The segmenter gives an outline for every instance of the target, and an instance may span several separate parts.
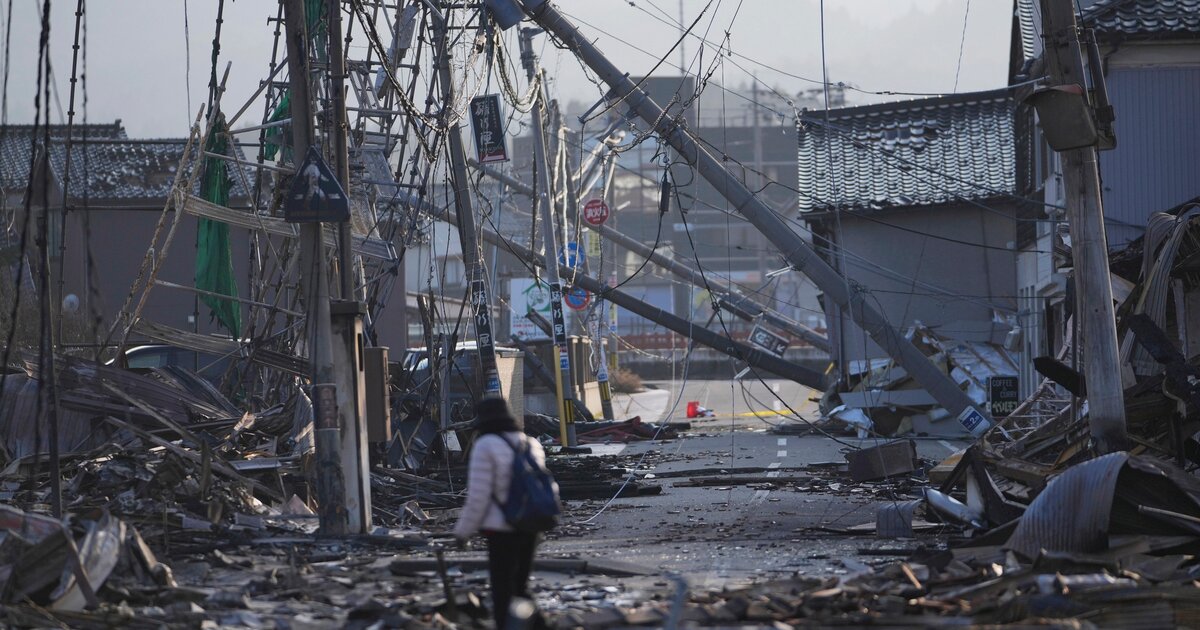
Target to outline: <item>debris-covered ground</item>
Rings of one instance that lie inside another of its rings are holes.
[[[551,455],[551,466],[562,483],[567,515],[541,546],[532,586],[538,603],[553,627],[772,627],[885,625],[919,627],[974,624],[1185,627],[1200,624],[1200,593],[1193,555],[1200,540],[1200,491],[1192,475],[1154,454],[1157,448],[1072,462],[1070,422],[1016,440],[862,439],[780,417],[750,402],[772,398],[761,384],[749,399],[725,383],[696,381],[679,390],[652,391],[634,400],[645,418],[667,414],[677,398],[699,400],[712,416],[689,419],[675,413],[652,441],[633,425],[591,445],[592,454]],[[464,484],[462,463],[423,472],[376,466],[372,476],[377,526],[369,536],[320,538],[302,470],[305,455],[295,453],[290,410],[218,422],[201,418],[228,410],[202,387],[132,379],[120,394],[82,379],[73,391],[80,408],[103,408],[122,398],[137,412],[90,422],[94,431],[64,453],[65,522],[48,517],[49,482],[43,460],[28,453],[11,459],[0,480],[6,504],[0,511],[0,576],[4,581],[2,623],[14,627],[227,627],[272,628],[377,627],[487,627],[488,596],[484,550],[445,548]],[[813,392],[779,382],[780,396],[807,413]],[[9,450],[20,446],[21,428],[7,427]],[[1058,439],[1023,459],[1016,450]]]

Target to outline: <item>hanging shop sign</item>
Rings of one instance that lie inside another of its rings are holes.
[[[1007,416],[1013,412],[1020,402],[1019,389],[1019,380],[1017,376],[1005,375],[1007,376],[992,376],[988,378],[990,411],[994,418]]]
[[[470,110],[474,141],[478,163],[504,162],[509,161],[504,132],[504,119],[502,113],[499,94],[489,94],[476,97],[471,101]]]

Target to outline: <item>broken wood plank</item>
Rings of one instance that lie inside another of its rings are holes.
[[[296,239],[300,236],[297,225],[278,218],[221,206],[205,200],[195,195],[189,194],[184,196],[183,210],[186,214],[218,221],[237,227],[250,230],[260,230],[270,234]],[[388,261],[395,260],[397,256],[392,244],[377,238],[366,237],[354,233],[352,249],[358,254]],[[331,229],[325,229],[323,233],[325,247],[334,248],[338,245],[336,232]]]
[[[202,464],[201,455],[193,451],[183,448],[152,434],[139,427],[111,416],[106,416],[104,420],[121,428],[128,429],[140,438],[167,449],[176,454],[197,464]],[[213,460],[212,469],[235,481],[246,484],[255,490],[277,501],[282,501],[283,497],[279,492],[258,482],[243,476],[225,462],[221,460]]]

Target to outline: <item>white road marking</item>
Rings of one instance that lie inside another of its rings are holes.
[[[787,457],[788,452],[785,450],[781,450],[777,451],[777,457],[784,458],[782,457]]]
[[[786,446],[787,444],[787,438],[778,438],[777,441],[777,445],[780,446]]]
[[[954,453],[961,449],[956,447],[947,441],[945,440],[939,440],[938,443],[949,450],[952,453]]]

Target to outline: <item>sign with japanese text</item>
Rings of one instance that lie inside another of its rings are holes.
[[[476,97],[470,103],[470,114],[478,163],[504,162],[509,160],[504,133],[504,120],[501,109],[499,94],[489,94]]]
[[[601,199],[594,198],[587,201],[584,205],[582,211],[584,220],[589,224],[595,226],[599,226],[604,224],[610,216],[610,211],[608,205]]]

